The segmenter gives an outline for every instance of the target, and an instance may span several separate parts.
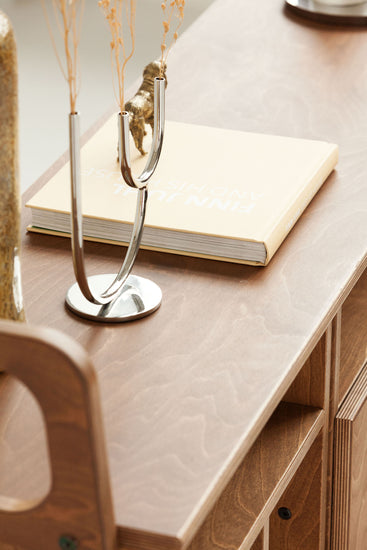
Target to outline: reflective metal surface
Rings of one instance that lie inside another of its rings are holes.
[[[125,103],[124,110],[129,113],[129,122],[130,132],[133,138],[136,149],[143,155],[145,155],[144,146],[144,137],[146,134],[146,125],[150,125],[153,133],[154,131],[154,119],[155,77],[163,77],[165,80],[165,87],[167,87],[166,69],[167,69],[166,63],[161,64],[161,60],[155,60],[147,65],[144,69],[143,74],[143,80],[139,88],[133,97]]]
[[[21,272],[21,267],[19,253],[19,248],[15,246],[14,251],[14,261],[13,265],[14,269],[13,274],[13,284],[12,286],[14,303],[17,313],[18,318],[23,321],[24,317],[24,308],[22,291]]]
[[[320,22],[348,25],[362,26],[367,24],[367,2],[357,4],[342,6],[338,6],[320,3],[313,0],[285,0],[286,7],[295,14]]]
[[[125,283],[133,267],[139,248],[142,236],[148,196],[147,184],[154,172],[158,163],[163,143],[165,112],[165,79],[155,79],[155,104],[153,142],[146,166],[141,175],[135,179],[131,172],[129,138],[129,115],[119,114],[119,147],[122,176],[127,184],[137,189],[137,203],[134,224],[129,246],[123,264],[116,276],[106,276],[106,286],[97,285],[91,286],[90,281],[86,274],[84,256],[82,209],[80,157],[80,130],[79,113],[69,114],[70,171],[71,185],[71,234],[73,265],[78,288],[86,301],[97,308],[98,313],[94,316],[105,322],[106,316],[101,310],[101,306],[105,306],[116,302],[126,291]],[[69,296],[69,290],[67,302],[73,311],[78,314],[78,300],[71,300]],[[85,317],[84,310],[79,313]]]
[[[134,177],[132,173],[130,159],[129,128],[129,112],[119,113],[118,123],[119,131],[119,155],[121,172],[125,181],[130,187],[137,188],[142,188],[146,186],[150,178],[153,174],[158,163],[163,143],[165,114],[165,78],[155,78],[154,85],[154,124],[152,145],[146,165],[141,175]]]
[[[139,319],[152,313],[158,309],[161,303],[162,297],[162,293],[158,285],[147,279],[140,277],[130,275],[126,282],[120,295],[105,305],[100,305],[92,303],[85,298],[81,292],[79,286],[76,282],[69,290],[66,297],[66,304],[70,310],[79,316],[92,320],[113,323],[125,322]],[[87,279],[92,292],[98,295],[103,293],[103,289],[112,284],[115,278],[114,274],[95,275]]]

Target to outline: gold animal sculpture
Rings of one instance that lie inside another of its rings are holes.
[[[146,134],[145,125],[150,125],[153,132],[154,120],[154,78],[162,76],[165,78],[167,87],[166,66],[164,63],[163,71],[161,71],[161,61],[153,61],[144,68],[143,75],[143,81],[136,94],[129,101],[125,103],[125,109],[129,114],[130,130],[136,147],[142,155],[146,154],[143,148],[143,139]]]
[[[0,135],[0,317],[15,320],[23,320],[24,316],[20,278],[19,254],[20,242],[20,208],[18,184],[18,145],[17,141],[18,129],[17,84],[17,69],[16,48],[13,30],[8,18],[0,11],[0,126],[1,130]]]

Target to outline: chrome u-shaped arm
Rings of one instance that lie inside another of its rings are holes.
[[[155,78],[154,85],[154,115],[153,138],[149,155],[144,169],[140,176],[134,178],[131,168],[130,157],[129,132],[129,112],[119,113],[118,117],[119,139],[119,155],[121,172],[124,180],[130,187],[137,188],[141,188],[145,187],[155,170],[159,160],[163,143],[164,128],[165,120],[165,78]]]
[[[122,177],[129,186],[138,189],[138,194],[134,225],[128,249],[122,265],[113,282],[103,292],[97,293],[90,288],[85,269],[83,235],[80,157],[80,138],[79,117],[78,113],[69,115],[70,160],[71,180],[71,230],[73,263],[75,276],[81,292],[88,301],[94,304],[102,306],[111,303],[121,295],[125,283],[130,273],[136,258],[141,241],[145,217],[148,194],[147,185],[157,166],[162,148],[164,133],[165,109],[165,80],[157,77],[154,84],[154,120],[153,141],[146,165],[141,175],[137,177],[133,177],[130,161],[129,128],[129,115],[125,112],[118,115],[119,125],[119,155]]]

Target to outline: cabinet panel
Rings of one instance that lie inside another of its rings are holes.
[[[321,409],[288,403],[281,403],[275,412],[216,503],[190,545],[188,550],[247,550],[251,548],[260,530],[267,525],[269,516],[277,501],[316,439],[320,440],[319,434],[324,423],[325,415]],[[267,549],[267,531],[264,545]]]
[[[367,362],[342,404],[335,421],[334,474],[333,536],[332,545],[332,550],[365,550],[367,537],[367,405]]]
[[[342,309],[341,355],[340,366],[340,380],[339,403],[341,403],[365,361],[367,356],[367,317],[366,313],[367,309],[367,269],[363,274],[344,303]]]
[[[283,398],[283,401],[327,409],[329,399],[330,371],[330,351],[332,332],[329,328],[322,336]]]
[[[323,434],[320,434],[314,443],[277,504],[270,518],[270,535],[269,550],[315,550],[323,548],[323,543],[321,534],[320,513],[322,498],[322,460]]]

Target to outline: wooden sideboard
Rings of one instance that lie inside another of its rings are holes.
[[[161,308],[149,318],[119,326],[98,325],[75,317],[64,308],[65,292],[74,281],[68,240],[26,233],[29,213],[23,210],[23,288],[28,322],[61,330],[85,346],[95,366],[101,391],[114,505],[120,548],[127,550],[317,550],[364,550],[366,477],[366,389],[365,368],[367,332],[367,40],[366,30],[320,26],[290,16],[278,0],[217,0],[182,37],[170,56],[167,117],[173,120],[259,132],[333,141],[340,145],[340,162],[266,269],[141,251],[134,272],[153,278],[162,288],[164,297]],[[0,493],[10,498],[39,498],[47,492],[50,482],[42,418],[31,395],[16,381],[3,375],[0,380]],[[87,262],[89,274],[117,271],[121,248],[88,243]],[[66,159],[62,159],[24,196],[26,201]]]

